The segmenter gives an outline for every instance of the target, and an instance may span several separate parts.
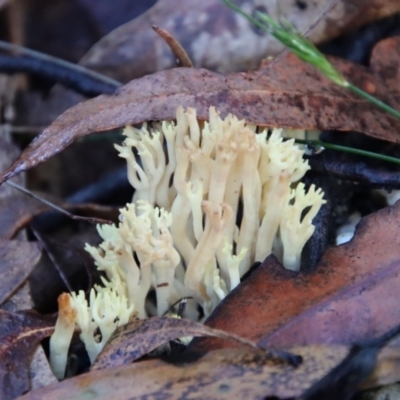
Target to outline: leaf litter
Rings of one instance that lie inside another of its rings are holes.
[[[269,397],[280,399],[293,399],[299,397],[311,386],[322,378],[343,361],[350,353],[350,347],[335,345],[315,345],[290,349],[293,353],[301,355],[303,363],[296,368],[272,359],[267,354],[262,355],[259,351],[242,348],[213,350],[207,353],[197,353],[183,357],[180,361],[155,359],[87,373],[29,393],[19,398],[19,400],[65,400],[75,398],[112,399],[118,400],[139,399],[148,397],[173,398],[200,398],[205,400],[232,399],[265,399]],[[383,349],[378,358],[377,366],[370,378],[364,382],[364,388],[374,387],[380,379],[385,379],[385,374],[380,375],[393,359],[400,358],[400,348]],[[395,368],[391,367],[391,383],[399,379],[399,364]]]
[[[270,357],[296,366],[301,364],[301,357],[283,351],[264,349],[251,341],[224,331],[213,329],[199,323],[179,318],[161,317],[153,317],[143,320],[136,320],[118,329],[98,357],[92,367],[92,370],[98,370],[113,367],[132,362],[155,349],[163,344],[180,337],[209,336],[239,343],[253,349],[257,349],[266,354]]]
[[[289,54],[278,63],[273,63],[260,78],[260,72],[236,73],[224,75],[202,69],[180,68],[163,71],[132,81],[117,91],[114,95],[103,95],[74,106],[62,114],[29,145],[11,167],[0,175],[0,183],[19,173],[39,164],[63,150],[77,139],[96,132],[109,130],[147,121],[174,120],[177,107],[182,106],[195,108],[199,119],[207,120],[209,106],[215,106],[223,116],[231,112],[240,119],[259,126],[330,130],[357,131],[373,137],[400,144],[400,137],[392,132],[400,131],[400,121],[378,110],[370,103],[336,86],[311,67]],[[394,98],[397,89],[386,85],[384,81],[363,67],[343,60],[335,59],[333,62],[339,71],[352,78],[352,82],[384,100]],[[400,105],[391,103],[394,108]]]
[[[37,243],[31,242],[12,240],[14,241],[0,240],[0,305],[19,287],[25,282],[35,266],[38,262],[41,256],[41,248]]]
[[[30,389],[29,368],[34,353],[41,340],[51,335],[54,330],[55,317],[41,315],[31,310],[23,311],[12,313],[0,309],[0,398],[4,400],[11,400],[21,395]]]
[[[125,24],[111,32],[91,48],[81,61],[86,67],[98,70],[123,82],[164,69],[172,68],[176,62],[168,47],[151,30],[151,25],[156,25],[169,31],[183,46],[196,67],[222,72],[244,71],[257,68],[266,55],[275,56],[283,50],[282,45],[269,36],[247,23],[243,23],[239,16],[231,12],[218,0],[186,0],[184,4],[179,0],[162,0],[140,17]],[[319,23],[310,34],[310,39],[315,43],[321,43],[356,27],[394,13],[400,10],[400,1],[396,0],[387,1],[377,0],[342,0],[336,1],[326,0],[315,2],[307,0],[299,1],[281,1],[278,10],[275,2],[270,0],[240,0],[235,3],[250,11],[263,10],[275,17],[279,15],[283,16],[303,33],[319,19]],[[324,15],[332,2],[334,6]]]
[[[258,124],[260,125],[271,126],[276,125],[280,125],[273,122],[283,120],[281,114],[281,110],[278,105],[279,101],[274,102],[275,100],[274,95],[274,83],[279,90],[277,90],[278,94],[277,98],[280,99],[281,103],[285,104],[285,102],[295,110],[301,108],[299,105],[300,104],[299,100],[294,97],[299,93],[290,93],[290,91],[279,86],[275,80],[277,74],[269,74],[265,79],[260,77],[260,82],[267,87],[266,90],[263,86],[261,91],[259,86],[257,86],[259,82],[255,82],[255,78],[249,74],[244,74],[230,75],[226,76],[210,73],[206,71],[196,71],[199,75],[188,76],[189,72],[185,72],[184,74],[180,75],[176,72],[177,70],[170,71],[169,77],[167,71],[156,76],[153,76],[154,80],[153,83],[151,77],[148,77],[147,83],[143,81],[139,84],[135,81],[129,84],[114,96],[110,97],[117,101],[116,108],[112,112],[112,117],[111,121],[107,121],[99,117],[99,114],[102,108],[108,108],[112,104],[107,101],[111,99],[102,95],[101,100],[97,99],[97,104],[95,100],[93,103],[87,102],[91,104],[91,106],[85,109],[89,105],[86,103],[79,106],[75,109],[68,112],[64,114],[64,121],[62,116],[60,117],[60,121],[56,122],[44,132],[50,132],[53,128],[52,134],[56,137],[54,142],[50,137],[49,133],[47,137],[44,135],[36,141],[33,144],[28,150],[33,152],[29,154],[24,154],[19,161],[20,163],[18,167],[18,160],[17,165],[14,170],[9,170],[5,177],[7,178],[14,174],[19,172],[36,164],[40,162],[47,157],[51,156],[65,147],[72,141],[79,137],[89,134],[89,131],[86,132],[85,130],[94,128],[100,131],[104,129],[104,125],[111,124],[117,124],[119,126],[125,125],[124,121],[128,118],[132,123],[140,122],[146,120],[172,119],[174,113],[172,113],[169,107],[169,102],[173,104],[173,101],[179,102],[182,98],[186,100],[185,104],[192,105],[192,102],[198,106],[200,118],[204,114],[209,104],[213,104],[214,99],[217,103],[215,104],[223,104],[222,101],[227,99],[227,106],[221,110],[224,113],[230,112],[234,112],[241,117],[241,114],[246,117],[249,121],[257,123],[257,118],[264,119],[264,121]],[[304,91],[302,92],[300,91],[300,96],[306,97],[306,102],[302,105],[306,104],[306,111],[309,113],[301,121],[302,124],[311,124],[305,127],[321,127],[328,126],[332,129],[340,129],[347,130],[355,128],[350,128],[355,125],[356,127],[355,131],[356,130],[363,132],[372,136],[383,138],[393,142],[398,143],[398,138],[393,135],[388,128],[386,134],[383,133],[384,129],[388,127],[391,123],[393,126],[393,120],[388,121],[381,115],[372,115],[379,118],[377,122],[374,126],[369,126],[373,118],[368,117],[367,106],[360,103],[356,103],[357,112],[361,112],[362,116],[361,121],[353,121],[353,116],[346,115],[346,111],[344,112],[344,116],[341,121],[340,117],[338,122],[333,122],[333,116],[338,116],[333,114],[329,116],[329,107],[332,106],[332,110],[334,108],[332,104],[325,103],[320,99],[332,101],[332,96],[335,100],[335,96],[339,98],[338,103],[334,105],[339,109],[341,102],[345,102],[348,104],[355,100],[350,97],[346,99],[347,94],[343,93],[340,93],[330,89],[326,83],[322,79],[319,83],[320,87],[318,88],[320,91],[317,96],[312,97],[314,96],[310,93],[313,92],[314,88],[310,89],[310,92]],[[372,290],[375,290],[375,287],[378,287],[378,291],[373,293],[373,294],[368,301],[375,297],[376,302],[376,296],[385,291],[385,296],[393,290],[397,289],[398,285],[397,281],[393,280],[392,288],[388,282],[394,276],[393,274],[397,273],[397,262],[395,259],[392,266],[386,264],[390,261],[390,254],[385,254],[387,257],[385,259],[384,254],[385,251],[392,251],[392,247],[389,246],[385,247],[383,245],[383,249],[380,249],[379,253],[376,258],[371,261],[371,265],[375,261],[383,262],[384,266],[379,272],[383,272],[376,278],[374,278],[372,270],[368,270],[369,266],[365,269],[361,269],[366,275],[362,277],[367,277],[366,282],[357,282],[357,277],[353,275],[345,275],[343,279],[337,278],[336,284],[335,282],[331,288],[327,283],[328,291],[331,295],[336,289],[339,293],[341,298],[335,303],[334,304],[337,309],[341,310],[339,306],[342,300],[342,309],[348,305],[348,300],[354,297],[354,292],[344,290],[345,293],[343,293],[343,288],[348,289],[351,285],[355,283],[355,285],[360,284],[364,299],[364,292],[368,292],[372,286]],[[292,323],[282,324],[282,320],[277,324],[278,330],[273,332],[272,336],[265,335],[262,339],[265,343],[269,344],[272,343],[276,344],[276,340],[274,343],[274,335],[277,331],[278,333],[276,336],[280,336],[276,345],[280,346],[279,339],[282,339],[283,343],[286,341],[292,343],[290,344],[296,343],[296,340],[302,341],[306,343],[309,339],[307,336],[306,326],[314,323],[311,318],[311,322],[306,318],[310,315],[304,315],[307,314],[311,314],[312,316],[317,314],[316,309],[320,314],[326,311],[323,307],[318,309],[318,299],[321,299],[318,294],[314,297],[311,298],[312,307],[317,304],[317,307],[313,310],[311,306],[311,312],[305,312],[301,310],[299,319],[291,317],[293,322],[294,320],[294,325],[298,324],[303,329],[298,331],[301,333],[297,336],[292,332]],[[359,67],[352,66],[351,64],[347,64],[341,61],[337,61],[338,65],[339,63],[345,72],[349,74],[349,76],[354,76],[355,71],[358,73],[357,78],[365,88],[371,92],[377,92],[388,99],[393,103],[398,104],[398,93],[394,92],[393,91],[387,94],[384,93],[385,87],[381,82],[385,82],[387,90],[389,86],[388,82],[393,82],[393,73],[387,83],[385,80],[388,75],[387,71],[385,71],[384,65],[379,66],[381,74],[381,78],[376,78],[370,73],[366,70]],[[305,286],[309,289],[308,282],[308,278],[311,282],[314,279],[323,284],[326,284],[325,280],[326,281],[330,278],[329,274],[325,273],[328,271],[324,271],[319,275],[320,280],[312,277],[318,276],[319,271],[315,272],[315,271],[308,275],[304,273],[301,279],[293,279],[293,276],[289,277],[288,281],[290,281],[291,289],[293,289],[293,280],[294,282],[294,286],[297,287]],[[266,117],[266,112],[264,109],[264,114],[260,114],[258,117],[255,112],[250,112],[248,107],[257,99],[257,95],[259,95],[258,99],[263,97],[261,93],[259,96],[260,91],[268,92],[268,84],[271,85],[270,93],[264,94],[264,97],[271,101],[267,104],[273,104],[269,106],[269,110],[272,115]],[[348,254],[343,257],[344,261],[351,265],[352,267],[357,266],[362,262],[353,262],[352,258],[357,258],[359,254],[358,250],[363,247],[360,243],[361,242],[363,243],[364,247],[368,247],[362,240],[358,242],[357,236],[351,244],[347,245]],[[134,93],[136,87],[137,90],[141,88],[151,92],[151,96],[145,101],[147,105],[150,105],[153,101],[157,104],[150,106],[150,111],[146,114],[144,109],[137,109],[141,107],[137,104],[133,104],[137,99],[140,96],[136,96],[136,99]],[[168,78],[170,78],[176,82],[181,78],[189,88],[189,91],[186,92],[183,90],[176,92],[171,92],[169,91],[166,83]],[[250,353],[250,360],[243,356],[240,359],[241,364],[237,364],[242,367],[250,364],[250,369],[252,373],[259,366],[260,362],[256,354],[252,355]],[[123,338],[122,342],[117,341],[110,344],[109,350],[105,349],[110,353],[105,352],[104,359],[115,357],[115,353],[116,349],[121,343],[128,343],[130,345],[131,338],[127,338],[125,334],[119,338]],[[350,337],[344,338],[340,336],[340,333],[331,331],[329,334],[333,334],[331,335],[334,336],[334,340],[338,339],[339,344],[343,339],[343,343],[353,343],[356,338],[360,335],[362,336],[363,332],[359,332],[351,333]],[[133,344],[133,349],[131,349],[132,353],[126,358],[121,358],[122,362],[131,361],[136,358],[140,354],[144,354],[145,352],[140,343],[140,347],[136,342],[136,344]],[[335,257],[335,251],[333,250],[327,253],[328,254],[324,260],[320,265],[324,265],[324,267],[329,268],[329,261],[334,261],[339,264],[338,260],[341,260],[342,255],[339,250],[336,254],[336,260]],[[217,387],[215,387],[217,392],[225,392],[221,396],[228,395],[228,394],[232,395],[232,386],[230,385],[231,381],[228,382],[228,383],[220,385]],[[318,116],[313,118],[312,114],[314,111],[322,107],[328,110],[328,119],[331,118],[328,122]],[[215,83],[217,91],[215,94],[211,89],[208,93],[206,89],[205,92],[199,92],[199,96],[195,95],[196,91],[203,83],[207,88],[207,83],[210,87]],[[175,337],[179,334],[179,337],[184,334],[188,334],[187,330],[181,331],[174,331],[172,328],[173,333],[168,332],[168,333],[165,337],[165,332],[160,333],[166,338]],[[74,120],[72,113],[75,112],[82,117],[88,110],[89,112],[88,122],[82,123],[78,118]],[[317,335],[322,331],[322,335],[320,341],[324,343],[329,342],[330,344],[332,338],[328,336],[323,336],[328,333],[317,328],[316,327]],[[119,376],[117,372],[116,378],[111,374],[114,374],[115,370],[106,370],[103,372],[108,372],[110,375],[102,375],[110,377],[107,384],[111,384],[111,378],[116,380]],[[150,347],[154,346],[162,339],[158,337],[157,332],[153,332],[155,343],[145,343]],[[307,71],[303,69],[302,71],[305,75],[304,81],[307,81],[308,78],[315,80],[311,71]],[[238,388],[234,393],[243,393],[243,396],[248,395],[250,388]],[[202,366],[201,362],[208,359],[206,358],[210,355],[217,354],[221,354],[225,352],[225,350],[218,350],[214,353],[210,353],[203,357],[199,365]],[[323,377],[327,372],[337,365],[338,361],[336,358],[335,363],[331,364],[328,370],[328,367],[324,373],[318,374],[319,378]],[[294,127],[298,127],[292,124],[298,124],[301,122],[291,122],[290,118],[286,118],[286,123],[281,125],[289,126]],[[345,351],[341,353],[335,348],[336,353],[334,354],[340,353],[341,357],[346,357],[346,355],[349,351],[349,348],[340,348]],[[317,380],[314,375],[307,370],[307,376],[311,377],[316,379],[315,381],[311,382],[305,382],[308,387]],[[329,351],[333,349],[335,346],[327,347],[330,349],[322,355],[330,360],[331,358]],[[359,305],[355,304],[354,308],[350,308],[348,311],[350,315],[353,315],[355,311],[353,310],[358,310]],[[208,366],[207,374],[209,374],[212,369],[211,367],[219,363],[215,363],[215,358]],[[89,375],[95,378],[98,376],[102,376],[101,374],[102,370],[98,372],[93,372]],[[235,373],[231,376],[228,371],[228,367],[223,372],[228,375],[227,379],[231,378],[236,377]],[[129,366],[129,370],[132,366],[139,370],[141,365],[144,365],[144,363],[140,363]],[[133,98],[133,102],[132,104],[127,101],[127,96],[129,92]],[[48,335],[51,330],[46,328],[42,330],[42,335]],[[234,355],[240,354],[242,350],[239,349],[235,350],[231,350],[231,353]],[[382,307],[385,311],[391,308],[390,304],[385,303]],[[278,271],[273,267],[269,269],[279,277],[280,272],[276,272]],[[286,77],[289,82],[285,82],[284,86],[295,82],[290,82],[290,74]],[[78,378],[74,378],[77,380],[66,381],[72,384],[73,386],[73,382],[82,382]],[[327,299],[328,309],[332,307],[331,299]],[[230,299],[228,297],[223,307],[221,304],[220,310],[229,303]],[[386,312],[383,322],[387,324],[388,316]],[[384,329],[388,327],[384,324],[382,325],[378,325],[379,329]],[[30,343],[29,350],[36,343],[36,339]],[[264,379],[261,383],[261,387],[267,386],[265,382],[265,376]],[[197,77],[203,78],[197,82],[193,82],[190,78],[192,78],[196,81]],[[29,165],[30,160],[27,159],[32,156],[33,158],[33,164]],[[364,231],[361,230],[362,234],[361,235],[365,241],[365,236],[367,236]],[[134,117],[126,116],[132,111],[134,111]],[[366,259],[369,253],[365,252],[368,254],[363,254],[360,258],[364,259],[363,256]],[[35,333],[32,332],[27,335],[36,338]],[[371,333],[371,326],[363,327],[368,329],[368,333]],[[386,218],[381,218],[383,214],[377,217],[378,223],[379,226],[379,218],[383,220]],[[374,232],[369,224],[366,229],[368,234],[368,229]],[[158,89],[156,86],[160,84],[161,82],[161,90],[157,91]],[[294,379],[292,383],[295,385],[300,383]],[[266,396],[265,391],[260,394],[263,398]],[[290,61],[290,56],[288,56],[289,63],[295,63],[295,61]],[[366,309],[368,310],[371,305],[368,302]],[[352,247],[353,243],[358,243],[359,249],[356,244],[356,246]],[[256,392],[251,392],[254,393],[254,398],[258,398]],[[318,100],[320,105],[312,104]],[[153,362],[154,366],[157,363],[162,363],[162,361]],[[112,385],[108,385],[115,390],[118,389]],[[271,259],[265,264],[270,266]],[[285,375],[284,380],[287,384],[287,375]],[[209,388],[213,388],[213,383],[211,383],[210,386],[206,386]],[[376,247],[376,241],[375,241],[371,247]],[[279,331],[283,325],[283,334]],[[196,379],[201,381],[201,378],[197,375]],[[275,396],[276,392],[272,391],[271,395]],[[303,392],[299,391],[298,391],[296,395],[297,396]],[[304,294],[304,290],[300,290],[300,294]],[[49,387],[50,392],[54,394],[52,391],[52,387]],[[321,326],[324,325],[321,321],[318,321]],[[321,369],[322,360],[318,366]],[[140,117],[140,113],[143,113],[144,117]],[[302,354],[302,350],[300,349],[298,354]],[[69,113],[68,118],[65,118],[65,115]],[[304,306],[304,303],[301,303],[300,308]],[[34,396],[37,394],[33,391],[32,396]],[[281,285],[281,290],[286,288]],[[140,374],[135,377],[140,379]],[[390,46],[393,46],[393,40],[390,44]],[[244,100],[243,104],[238,104],[243,100]],[[375,313],[381,310],[373,310]],[[253,314],[255,318],[257,314],[256,312]],[[275,384],[273,380],[271,380],[271,384]],[[214,398],[225,398],[223,397],[211,397]],[[62,383],[59,387],[62,386],[61,389],[64,387]],[[163,117],[166,115],[170,117],[167,118]],[[365,324],[365,319],[361,321]],[[183,392],[187,388],[182,388]],[[365,315],[365,311],[362,316],[363,318]],[[371,110],[369,111],[372,113],[375,111]],[[199,331],[194,330],[195,332],[200,333]],[[382,232],[384,230],[381,225]],[[370,237],[374,238],[374,234]],[[344,247],[338,249],[342,249],[347,246],[343,246]],[[204,326],[203,329],[208,330]],[[137,349],[138,345],[141,349]],[[302,364],[299,368],[303,368]],[[302,387],[302,391],[306,388]],[[357,234],[360,235],[360,230]],[[264,268],[259,268],[260,271]],[[399,310],[394,310],[395,313]],[[396,313],[394,317],[396,318],[397,314]],[[269,358],[268,362],[272,361]],[[366,77],[365,81],[362,79]],[[280,322],[282,325],[278,326]],[[376,327],[375,323],[372,325]],[[305,356],[305,363],[307,360]],[[121,372],[124,368],[122,366]],[[235,93],[239,91],[239,94]],[[302,102],[305,99],[301,99]],[[42,139],[45,142],[41,142]],[[393,231],[397,233],[395,229]],[[380,243],[378,240],[378,246]],[[376,279],[379,282],[375,282]],[[339,285],[336,288],[335,285]],[[360,289],[357,286],[356,289]],[[307,307],[310,304],[306,304]],[[138,332],[136,329],[136,335]],[[170,368],[171,364],[168,364]],[[320,369],[318,373],[321,373]],[[192,381],[196,383],[196,380]],[[207,398],[206,396],[201,398]],[[300,325],[303,323],[304,326]],[[257,374],[259,375],[258,369]],[[243,286],[246,284],[244,282]],[[341,328],[339,326],[338,330]],[[147,363],[152,363],[151,361]],[[178,391],[173,393],[178,393]],[[278,91],[281,90],[281,93]],[[361,129],[357,129],[358,128],[363,128]],[[114,398],[114,395],[111,396]],[[148,85],[146,88],[146,84]],[[309,292],[313,290],[309,290]],[[316,303],[312,303],[314,301]],[[318,324],[314,325],[318,326]],[[140,328],[138,328],[140,332]],[[276,105],[277,109],[275,107]],[[107,114],[109,116],[111,115]],[[264,360],[266,362],[268,361]],[[86,378],[82,377],[84,379]]]
[[[354,237],[349,243],[327,249],[316,268],[308,272],[296,273],[286,270],[271,256],[259,267],[237,288],[228,295],[206,322],[208,326],[230,332],[258,342],[264,345],[280,347],[321,343],[352,344],[384,333],[400,323],[400,306],[398,300],[398,294],[400,287],[400,261],[399,257],[400,239],[400,202],[394,206],[385,208],[364,218],[358,226]],[[215,338],[194,339],[191,345],[193,350],[204,351],[228,346]]]

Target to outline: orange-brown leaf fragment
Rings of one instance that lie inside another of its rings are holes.
[[[237,334],[265,345],[281,347],[314,343],[331,343],[352,344],[364,339],[378,336],[400,323],[400,306],[398,295],[400,288],[400,204],[383,209],[363,219],[359,225],[351,242],[341,246],[330,248],[326,251],[315,271],[304,273],[296,273],[284,270],[273,257],[269,257],[264,264],[224,300],[207,322],[209,326]],[[203,351],[227,345],[215,339],[199,339],[195,348]]]

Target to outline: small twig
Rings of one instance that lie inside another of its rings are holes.
[[[44,126],[16,126],[13,125],[9,126],[9,129],[12,134],[32,134],[34,135],[42,132],[46,127]]]
[[[25,188],[11,181],[7,181],[6,184],[7,184],[37,200],[55,210],[61,213],[67,217],[73,220],[83,221],[88,222],[94,224],[112,224],[113,222],[111,221],[93,217],[88,217],[78,216],[70,213],[62,208],[47,200],[41,197],[36,195],[32,192]]]
[[[59,274],[61,279],[69,292],[73,292],[73,288],[72,287],[69,283],[69,281],[63,270],[57,261],[57,260],[53,253],[49,247],[47,242],[37,230],[31,226],[31,229],[37,240],[41,243],[49,258],[52,264],[55,268]]]
[[[179,61],[179,66],[186,67],[193,67],[193,64],[184,48],[182,46],[170,33],[165,30],[158,27],[159,26],[152,25],[153,30],[162,38],[163,38],[166,43],[170,48],[175,57]]]
[[[339,1],[337,0],[331,0],[325,7],[323,11],[321,13],[316,19],[302,35],[306,37],[310,34],[321,21],[329,12],[336,4]]]
[[[107,84],[112,85],[116,88],[120,86],[121,83],[111,78],[96,72],[88,69],[80,65],[75,64],[37,51],[3,41],[0,41],[0,48],[9,52],[20,55],[24,55],[40,60],[50,62],[54,64],[67,69],[76,71],[76,72]]]
[[[162,316],[172,316],[168,314],[174,314],[178,316],[179,318],[183,318],[184,312],[186,308],[188,298],[189,299],[193,299],[193,297],[189,296],[185,297],[183,297],[179,299],[172,304],[167,311],[166,310]],[[174,307],[177,306],[178,304],[178,310],[175,314],[174,310]]]
[[[0,54],[0,71],[11,74],[19,72],[23,72],[36,75],[62,84],[74,90],[87,96],[96,96],[104,93],[111,94],[122,84],[115,82],[111,83],[101,78],[95,77],[87,73],[88,69],[83,72],[80,68],[78,69],[56,63],[51,60],[47,60],[40,58],[34,58],[30,56],[16,56]]]

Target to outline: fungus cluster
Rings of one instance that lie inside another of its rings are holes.
[[[198,122],[195,109],[184,110],[180,107],[177,111],[176,122],[163,122],[148,129],[145,123],[141,129],[126,127],[124,131],[126,138],[121,146],[115,146],[127,163],[129,181],[135,190],[132,203],[121,209],[120,224],[97,226],[103,241],[98,248],[86,245],[86,250],[92,255],[99,270],[105,271],[104,287],[96,287],[87,306],[83,293],[68,295],[76,314],[75,321],[82,331],[81,338],[96,341],[88,346],[91,360],[101,350],[109,331],[99,324],[102,319],[110,321],[111,312],[106,308],[93,311],[92,298],[105,297],[107,292],[119,305],[114,313],[113,328],[136,312],[141,319],[154,314],[162,315],[180,298],[189,296],[194,299],[187,309],[187,317],[198,319],[197,304],[201,307],[206,318],[224,297],[240,283],[240,279],[255,261],[262,261],[273,252],[289,270],[299,270],[302,248],[314,231],[312,220],[324,202],[322,191],[312,186],[306,192],[304,184],[298,182],[309,168],[308,162],[303,159],[303,150],[291,140],[283,141],[281,129],[265,130],[256,135],[255,128],[231,115],[222,120],[214,108],[210,108],[209,122]],[[151,289],[156,292],[157,308],[151,311],[145,299]],[[82,322],[80,312],[85,314],[86,322]],[[101,330],[101,336],[96,338],[96,329]],[[64,315],[60,308],[59,319]]]

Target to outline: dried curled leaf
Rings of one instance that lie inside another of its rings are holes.
[[[242,73],[223,75],[202,69],[180,68],[164,71],[135,80],[124,86],[113,95],[103,95],[72,107],[60,116],[27,147],[19,159],[0,176],[0,183],[19,173],[39,164],[61,151],[77,139],[92,133],[153,120],[171,120],[175,118],[176,110],[179,106],[196,108],[199,119],[207,120],[209,106],[215,106],[222,116],[232,113],[249,123],[261,126],[358,131],[377,138],[400,144],[400,137],[396,132],[400,131],[400,121],[377,109],[370,103],[335,85],[310,66],[305,64],[292,55],[288,55],[277,63],[273,63],[260,78],[260,72]],[[332,59],[336,67],[355,84],[397,107],[400,100],[392,101],[400,90],[385,85],[384,80],[380,79],[363,67],[342,60]]]
[[[253,342],[228,333],[220,330],[212,329],[202,324],[183,319],[164,317],[155,317],[142,320],[136,320],[120,328],[114,335],[104,349],[100,354],[93,365],[91,370],[98,370],[106,368],[115,367],[124,364],[131,363],[146,354],[169,341],[182,337],[199,336],[211,336],[230,341],[236,342],[251,348],[260,350],[260,354],[266,354],[271,358],[276,357],[291,362],[301,362],[296,356],[282,351],[266,351]]]
[[[52,334],[54,329],[55,319],[53,316],[42,316],[31,310],[12,313],[0,310],[0,398],[3,400],[11,400],[24,393],[30,389],[29,372],[29,368],[32,357],[40,341]]]

